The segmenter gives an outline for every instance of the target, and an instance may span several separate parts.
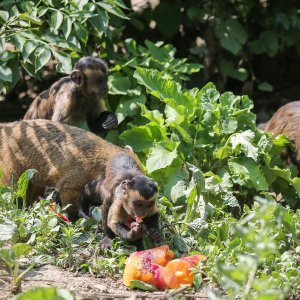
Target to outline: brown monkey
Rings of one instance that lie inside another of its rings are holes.
[[[124,226],[126,216],[144,218],[144,223],[148,229],[152,239],[157,239],[160,233],[158,223],[159,214],[156,210],[156,201],[157,186],[152,180],[144,175],[141,164],[136,155],[131,150],[118,147],[89,132],[65,124],[57,123],[46,120],[26,120],[12,123],[0,124],[0,169],[3,173],[0,183],[8,185],[16,181],[25,170],[32,168],[38,171],[33,177],[28,187],[26,200],[29,205],[44,191],[45,186],[52,186],[58,189],[62,205],[72,204],[68,211],[71,220],[75,220],[78,216],[79,206],[79,201],[84,201],[86,194],[85,186],[91,187],[95,185],[95,204],[98,205],[102,200],[103,224],[105,234],[109,237],[116,235],[128,240],[133,241],[140,238],[144,231],[144,226],[140,224],[131,229]]]
[[[259,128],[267,132],[271,132],[275,136],[280,134],[284,134],[295,143],[296,152],[296,157],[295,157],[289,153],[288,154],[292,162],[300,167],[300,133],[299,135],[300,129],[300,101],[295,101],[287,104],[279,108],[268,122],[259,125]]]
[[[117,119],[115,114],[110,112],[105,111],[104,106],[103,98],[106,94],[108,90],[107,83],[108,67],[105,61],[101,59],[92,57],[83,57],[78,61],[70,75],[62,78],[56,82],[48,89],[35,98],[25,115],[23,119],[48,119],[56,122],[60,122],[79,127],[83,129],[89,130],[95,133],[99,133],[112,128],[118,125]]]
[[[162,238],[158,222],[159,216],[156,206],[157,191],[158,193],[157,185],[153,180],[145,176],[135,158],[127,153],[119,153],[110,160],[108,165],[109,169],[104,178],[92,181],[87,184],[81,193],[79,215],[85,217],[89,214],[91,205],[102,206],[102,221],[105,237],[101,243],[102,249],[112,246],[110,239],[116,236],[134,243],[140,249],[142,245],[142,237],[144,233],[145,227],[148,229],[150,238],[155,242],[159,242]]]

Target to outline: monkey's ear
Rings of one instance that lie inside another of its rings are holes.
[[[72,81],[78,85],[80,85],[81,81],[81,74],[80,70],[76,69],[72,71],[70,76]]]
[[[128,186],[129,180],[124,180],[123,182],[122,180],[121,187],[123,191],[128,191]]]

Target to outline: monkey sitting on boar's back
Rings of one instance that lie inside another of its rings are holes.
[[[30,106],[24,117],[25,120],[30,119],[48,119],[57,122],[59,122],[89,130],[97,134],[116,127],[118,123],[116,115],[113,113],[105,111],[103,99],[108,90],[107,84],[108,72],[108,67],[105,61],[101,59],[92,57],[83,57],[76,63],[75,67],[69,76],[64,77],[57,81],[47,90],[38,95],[34,100]]]
[[[287,137],[295,143],[296,155],[292,154],[290,148],[287,153],[289,158],[294,164],[298,166],[300,172],[300,101],[294,101],[282,106],[277,110],[269,121],[258,126],[261,129],[267,132],[271,132],[275,136],[282,134],[286,135]]]
[[[16,181],[25,170],[32,168],[37,170],[30,182],[28,187],[26,200],[29,205],[43,193],[45,186],[54,186],[59,190],[60,198],[62,205],[72,204],[68,211],[71,220],[77,220],[79,209],[83,211],[91,205],[102,205],[102,221],[104,232],[104,238],[101,245],[104,249],[111,246],[111,240],[115,235],[130,242],[135,242],[140,248],[142,236],[147,227],[150,239],[156,242],[161,241],[162,237],[159,225],[159,214],[156,207],[157,185],[153,180],[144,175],[140,161],[131,150],[116,146],[91,133],[78,128],[59,123],[55,123],[47,120],[28,120],[10,123],[0,124],[0,168],[3,172],[0,183],[10,185],[12,181]]]

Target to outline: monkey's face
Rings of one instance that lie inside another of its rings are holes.
[[[108,66],[104,60],[92,57],[85,57],[79,60],[71,74],[71,78],[78,86],[81,91],[85,96],[90,97],[103,98],[108,91],[107,78],[108,80]]]
[[[156,207],[156,203],[157,193],[156,193],[151,197],[147,199],[140,195],[139,191],[130,189],[128,192],[127,200],[125,203],[124,207],[129,215],[136,218],[142,219],[149,215],[153,214],[154,211],[155,213]]]
[[[105,74],[100,70],[87,70],[84,75],[86,88],[85,89],[87,94],[98,98],[103,98],[106,94],[108,90],[107,79],[107,74]]]
[[[128,214],[134,217],[143,218],[154,213],[156,209],[157,192],[158,192],[157,184],[151,179],[144,175],[136,176],[130,180],[127,180],[122,183],[122,188],[125,196],[124,198],[124,208]]]

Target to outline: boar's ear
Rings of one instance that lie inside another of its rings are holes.
[[[76,69],[72,71],[70,76],[72,81],[78,85],[80,85],[82,80],[81,75],[81,74],[80,70]]]

